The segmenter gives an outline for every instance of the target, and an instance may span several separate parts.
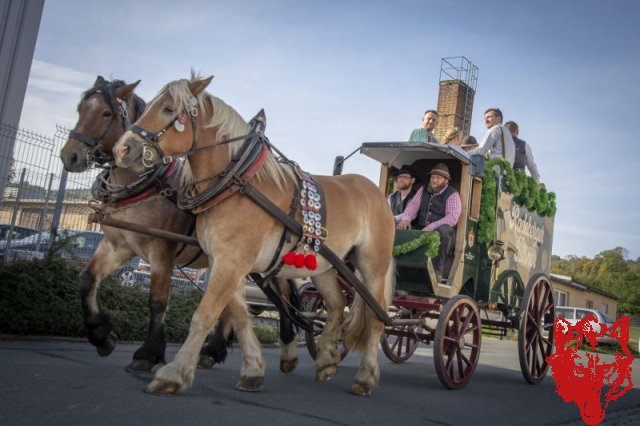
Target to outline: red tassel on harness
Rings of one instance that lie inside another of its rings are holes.
[[[303,267],[305,265],[304,258],[305,257],[304,254],[300,253],[298,253],[295,255],[295,259],[294,263],[295,267],[299,269]]]
[[[283,256],[282,259],[283,263],[286,265],[293,265],[295,260],[296,254],[296,252],[295,251],[291,251]]]
[[[316,270],[317,266],[317,260],[315,255],[313,254],[307,254],[304,259],[304,263],[307,269],[312,270]]]

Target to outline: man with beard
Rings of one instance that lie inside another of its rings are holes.
[[[400,220],[402,215],[407,205],[414,196],[416,191],[413,187],[415,183],[415,176],[410,166],[404,165],[394,173],[395,190],[397,190],[388,196],[389,202],[397,224]]]
[[[447,256],[452,253],[455,245],[455,227],[458,222],[462,208],[459,193],[448,184],[451,179],[448,167],[443,163],[437,163],[430,172],[430,179],[426,191],[424,186],[418,190],[412,200],[407,206],[397,227],[399,229],[416,229],[424,231],[437,231],[440,236],[440,245],[438,254],[433,260],[434,268],[439,282],[446,281],[451,266],[450,262],[446,262]]]

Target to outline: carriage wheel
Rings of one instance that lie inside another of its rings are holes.
[[[509,270],[500,276],[493,287],[491,301],[496,303],[498,310],[505,314],[506,319],[513,321],[520,312],[524,290],[524,285],[520,276],[516,270]]]
[[[469,296],[457,295],[447,302],[439,318],[434,337],[434,357],[436,372],[441,383],[449,389],[459,389],[465,386],[470,379],[477,366],[481,344],[481,322],[479,313],[476,303]]]
[[[419,344],[419,340],[416,334],[421,328],[418,324],[414,325],[393,325],[385,327],[384,333],[381,337],[381,345],[384,353],[393,363],[402,363],[409,359],[415,351]],[[391,306],[390,310],[392,319],[416,319],[415,310]]]
[[[321,297],[311,297],[309,298],[304,298],[302,304],[304,311],[314,313],[313,326],[313,332],[305,331],[305,340],[306,346],[311,357],[315,360],[317,353],[317,341],[324,328],[326,321],[326,312],[324,302]],[[345,358],[349,351],[344,345],[341,338],[338,343],[338,350],[340,353],[340,360]]]
[[[543,380],[547,373],[549,366],[546,359],[553,352],[553,328],[555,311],[553,297],[553,290],[547,278],[542,276],[526,289],[524,297],[524,304],[520,320],[520,327],[518,337],[518,351],[521,370],[526,381],[531,384],[538,384]]]

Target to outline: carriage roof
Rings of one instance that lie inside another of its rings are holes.
[[[416,142],[366,142],[362,144],[360,149],[361,153],[383,164],[399,168],[406,164],[411,164],[416,161],[422,159],[437,160],[450,160],[454,159],[464,164],[470,164],[470,159],[468,154],[457,146]]]

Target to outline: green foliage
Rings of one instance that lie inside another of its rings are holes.
[[[420,234],[420,236],[414,239],[393,247],[393,257],[401,256],[416,250],[421,247],[425,246],[425,257],[433,257],[437,256],[440,243],[440,236],[438,232],[428,231]]]
[[[42,259],[0,264],[0,334],[61,336],[68,337],[86,337],[87,333],[84,325],[80,300],[78,279],[79,269],[57,255],[57,251],[63,248],[65,243],[61,241],[55,243],[47,255]],[[101,283],[98,294],[98,301],[103,310],[109,315],[118,338],[124,341],[145,340],[149,325],[148,291],[141,288],[127,288],[120,286],[114,279],[108,278]],[[181,291],[172,289],[169,307],[165,320],[167,340],[171,342],[183,342],[187,336],[192,315],[201,297],[201,293],[197,290]],[[275,338],[266,330],[256,331],[270,343],[277,340],[277,332],[273,331]]]
[[[576,280],[608,292],[622,298],[618,304],[618,313],[640,314],[640,259],[628,260],[624,257],[626,252],[621,246],[614,249],[603,251],[592,259],[584,257],[569,256],[563,259],[556,256],[552,257],[551,272],[569,276]]]
[[[552,192],[547,192],[545,188],[540,188],[532,177],[526,175],[522,169],[514,172],[508,161],[502,158],[496,157],[486,161],[480,210],[478,242],[485,244],[491,242],[495,238],[497,195],[497,181],[495,167],[502,176],[502,191],[509,192],[514,196],[517,203],[526,206],[528,210],[537,212],[542,216],[554,216],[556,212],[556,195]]]

